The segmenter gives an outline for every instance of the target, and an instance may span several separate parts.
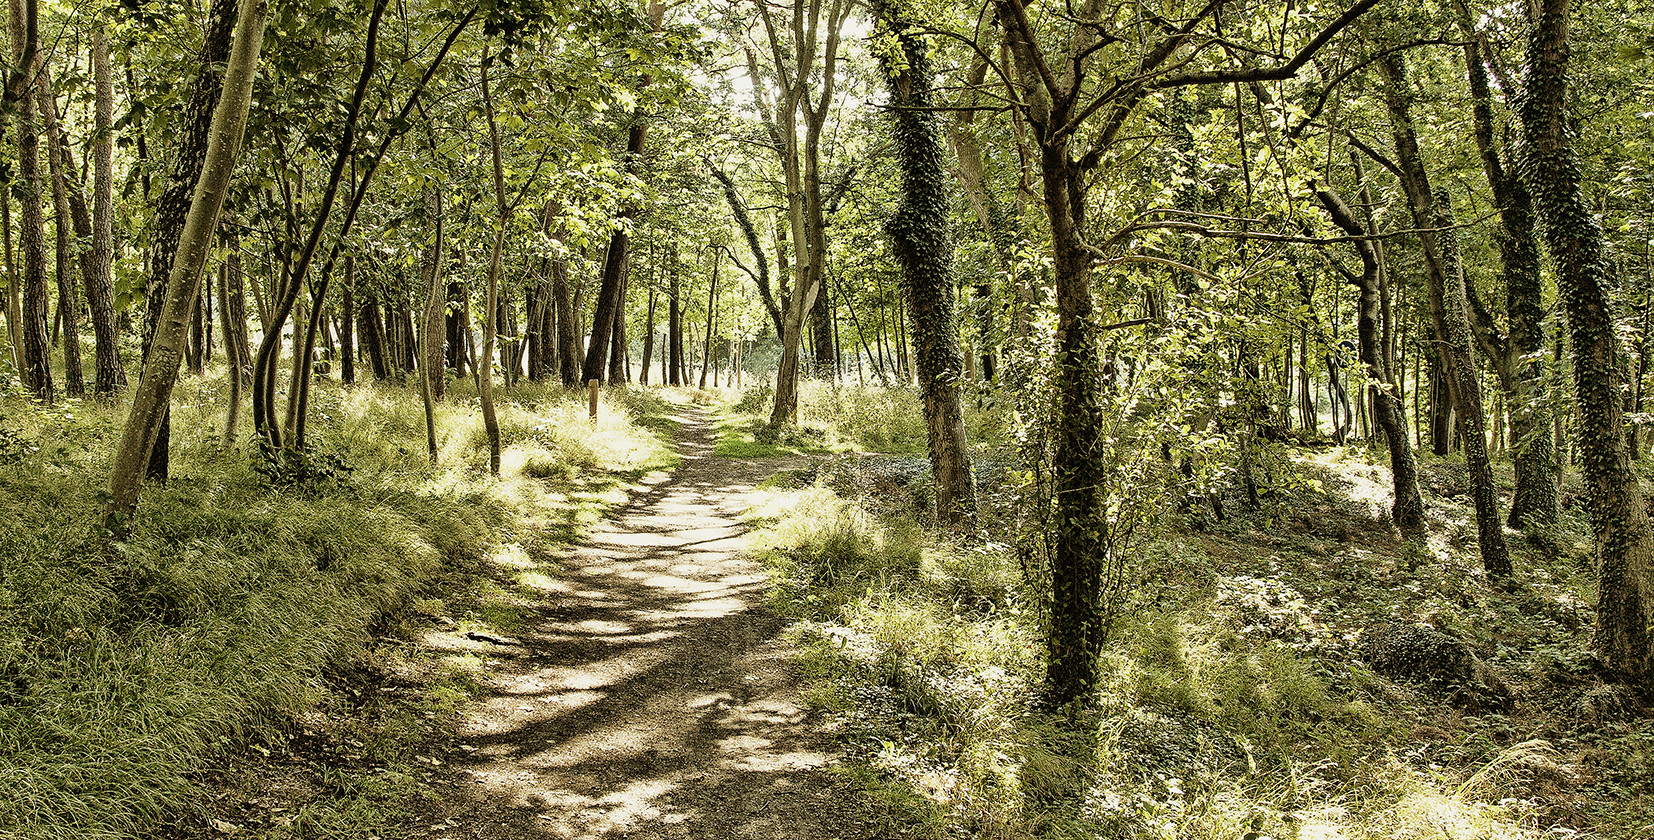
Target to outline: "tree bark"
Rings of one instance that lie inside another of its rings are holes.
[[[149,283],[141,345],[147,371],[149,350],[163,310],[167,292],[162,286],[172,274],[172,263],[179,250],[179,242],[204,165],[210,131],[222,87],[221,70],[230,53],[238,0],[212,0],[196,73],[192,81],[184,110],[175,130],[179,141],[174,160],[163,182],[150,223],[150,245],[146,261]],[[169,413],[164,408],[155,445],[150,448],[149,477],[163,481],[167,478],[170,435]],[[147,181],[144,193],[150,193]]]
[[[958,529],[970,521],[976,511],[975,491],[959,393],[964,363],[958,344],[954,306],[953,251],[948,225],[947,173],[936,114],[930,58],[920,22],[893,4],[901,0],[872,0],[879,29],[897,39],[902,55],[881,54],[880,59],[888,78],[896,154],[902,174],[901,201],[886,227],[902,269],[915,332],[920,389],[923,395],[929,455],[933,471],[938,522]]]
[[[164,305],[115,457],[111,475],[110,498],[104,514],[105,529],[116,539],[123,539],[129,534],[145,467],[156,440],[177,376],[181,356],[180,350],[190,304],[198,294],[202,270],[235,165],[246,122],[263,35],[267,5],[263,0],[243,0],[236,26],[237,34],[225,68],[222,94],[213,113],[203,164],[165,286]]]
[[[80,307],[73,268],[79,261],[74,253],[81,236],[89,234],[89,223],[85,223],[83,202],[78,220],[71,210],[70,191],[72,169],[57,115],[50,69],[42,63],[36,86],[36,95],[46,135],[56,238],[56,258],[54,266],[58,291],[58,315],[62,328],[65,392],[68,397],[77,398],[85,394],[79,338],[79,321]]]
[[[1452,219],[1445,193],[1433,193],[1419,152],[1410,114],[1411,95],[1401,53],[1390,53],[1381,62],[1386,78],[1384,97],[1391,121],[1402,182],[1423,249],[1430,297],[1431,322],[1447,369],[1477,513],[1478,543],[1484,569],[1492,577],[1507,577],[1512,571],[1487,449],[1480,379],[1471,351],[1472,336],[1467,293],[1451,225]]]
[[[1572,129],[1567,107],[1567,76],[1569,61],[1569,0],[1541,0],[1528,48],[1525,95],[1520,108],[1523,136],[1521,176],[1535,199],[1547,246],[1554,260],[1570,338],[1587,506],[1597,542],[1598,582],[1595,635],[1591,645],[1605,667],[1635,687],[1647,689],[1654,673],[1654,539],[1638,477],[1632,469],[1624,433],[1618,349],[1610,291],[1614,284],[1605,258],[1602,231],[1583,198],[1579,165],[1570,136]]]
[[[55,398],[50,362],[46,314],[48,295],[45,271],[44,219],[41,198],[44,186],[39,171],[39,138],[35,124],[36,106],[35,87],[38,83],[39,53],[37,0],[10,0],[14,72],[7,81],[5,99],[18,109],[18,176],[23,185],[19,199],[19,241],[23,267],[21,313],[22,353],[22,380],[37,399],[49,404]]]
[[[338,321],[341,370],[342,381],[347,385],[356,383],[356,365],[357,347],[353,328],[356,313],[354,255],[346,255],[345,262],[340,316]]]
[[[446,369],[443,341],[446,326],[444,297],[446,289],[442,269],[444,254],[443,214],[440,188],[428,185],[425,189],[425,205],[434,227],[431,243],[427,251],[422,273],[426,294],[421,320],[420,343],[418,357],[421,392],[426,423],[428,455],[432,464],[438,461],[438,448],[434,414],[434,402],[442,398],[446,381]]]
[[[1461,24],[1468,37],[1465,56],[1472,97],[1474,133],[1486,177],[1501,219],[1493,235],[1499,250],[1509,326],[1508,335],[1499,335],[1489,316],[1473,305],[1477,336],[1494,365],[1509,406],[1515,490],[1508,521],[1511,527],[1527,530],[1552,526],[1558,520],[1560,503],[1549,403],[1543,396],[1545,336],[1543,322],[1546,315],[1531,195],[1519,179],[1506,170],[1494,134],[1492,95],[1479,39],[1467,19]],[[1468,6],[1460,12],[1468,16]]]
[[[1382,430],[1389,451],[1394,495],[1391,517],[1406,540],[1422,544],[1428,535],[1417,479],[1417,466],[1407,431],[1403,407],[1394,379],[1385,362],[1381,337],[1381,313],[1379,295],[1379,259],[1371,239],[1361,238],[1354,243],[1363,265],[1362,275],[1353,279],[1359,293],[1357,316],[1358,350],[1371,382],[1376,419]],[[1341,198],[1330,189],[1319,189],[1315,193],[1336,226],[1352,237],[1365,237],[1369,234]]]
[[[703,336],[702,363],[698,387],[704,390],[707,386],[708,376],[712,355],[711,349],[714,329],[720,267],[721,250],[713,250],[713,268],[710,280],[708,296],[706,326]]]

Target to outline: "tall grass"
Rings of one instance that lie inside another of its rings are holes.
[[[480,419],[462,391],[437,409],[443,444],[438,466],[426,459],[423,412],[415,395],[390,387],[318,385],[311,428],[315,448],[338,456],[332,480],[300,487],[271,487],[254,468],[245,447],[223,443],[220,378],[186,378],[174,404],[172,479],[166,486],[147,486],[130,539],[107,548],[95,529],[121,409],[76,402],[43,409],[16,395],[0,396],[0,644],[0,836],[23,838],[118,838],[135,836],[200,805],[197,771],[220,750],[317,700],[322,669],[361,650],[374,626],[410,603],[443,568],[472,566],[501,540],[553,539],[577,523],[618,479],[670,463],[667,447],[638,421],[638,407],[611,395],[596,425],[586,419],[583,396],[527,389],[508,395],[500,411],[512,467],[500,479],[488,478]]]
[[[1229,578],[1196,548],[1158,543],[1137,559],[1177,586],[1123,618],[1101,663],[1102,677],[1093,709],[1046,713],[1035,702],[1043,676],[1036,593],[1026,590],[1015,556],[994,543],[959,543],[816,486],[796,490],[774,489],[757,509],[777,606],[795,616],[814,704],[837,717],[848,748],[860,759],[849,772],[877,796],[892,827],[922,837],[1232,840],[1244,837],[1384,838],[1433,837],[1462,840],[1543,836],[1519,781],[1556,768],[1542,748],[1531,745],[1459,772],[1411,756],[1409,716],[1387,708],[1369,673],[1349,661],[1348,651],[1313,621],[1302,599],[1250,599],[1252,578]],[[1284,615],[1258,617],[1255,601]]]

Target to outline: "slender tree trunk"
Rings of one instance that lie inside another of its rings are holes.
[[[145,318],[141,335],[145,370],[149,369],[147,356],[162,314],[167,292],[163,285],[172,274],[172,265],[205,161],[210,130],[222,88],[221,70],[230,53],[232,32],[239,0],[212,0],[196,73],[192,81],[181,120],[174,125],[179,147],[161,188],[150,224],[150,245],[146,260],[148,282]],[[170,413],[163,407],[155,444],[149,450],[148,476],[159,481],[167,480],[170,437]],[[151,193],[146,179],[145,194]]]
[[[269,453],[297,443],[284,440],[275,418],[275,393],[280,347],[280,334],[307,280],[310,266],[316,254],[341,182],[356,146],[358,113],[377,64],[378,28],[388,0],[375,0],[367,28],[362,66],[344,116],[342,127],[326,182],[315,210],[316,216],[300,250],[289,277],[274,296],[270,321],[254,361],[253,411],[255,428],[260,436],[263,449]],[[302,408],[309,360],[295,359],[295,374],[290,388],[286,428],[296,430],[295,408]],[[376,157],[357,185],[351,208],[352,212],[377,163]],[[317,285],[314,309],[321,309],[328,279],[325,274]],[[341,237],[348,231],[349,219],[340,230]],[[307,323],[305,333],[311,332]]]
[[[58,291],[58,316],[62,326],[65,391],[68,397],[77,398],[86,394],[79,343],[79,321],[80,307],[73,268],[79,261],[73,252],[80,236],[90,233],[89,224],[75,225],[70,206],[69,188],[71,175],[64,140],[57,116],[50,69],[42,63],[36,87],[36,95],[46,134],[56,237],[56,258],[54,266]]]
[[[640,384],[648,385],[651,357],[655,342],[654,334],[656,302],[656,290],[651,282],[648,292],[646,322],[642,348],[642,365],[640,373]]]
[[[1487,450],[1479,373],[1471,353],[1472,334],[1467,293],[1451,224],[1452,220],[1445,193],[1433,193],[1418,149],[1410,117],[1410,90],[1400,53],[1390,53],[1382,62],[1386,77],[1385,100],[1390,116],[1402,181],[1424,251],[1431,302],[1431,320],[1448,371],[1477,513],[1478,543],[1484,568],[1491,577],[1507,577],[1512,570]],[[1432,233],[1431,227],[1444,228]]]
[[[706,327],[703,335],[702,366],[698,387],[704,390],[707,386],[708,374],[712,356],[711,349],[714,329],[720,267],[721,251],[714,250],[713,270],[711,275],[708,296]]]
[[[1570,138],[1574,127],[1567,108],[1570,0],[1541,0],[1529,45],[1524,97],[1520,110],[1524,141],[1521,174],[1534,198],[1549,251],[1555,261],[1571,346],[1587,504],[1598,546],[1598,584],[1594,651],[1605,666],[1632,685],[1646,690],[1654,674],[1654,539],[1638,477],[1631,467],[1623,426],[1618,350],[1611,297],[1613,282],[1604,254],[1602,231],[1582,195],[1580,167]]]
[[[227,400],[224,442],[226,447],[233,446],[237,438],[242,394],[244,361],[241,355],[241,348],[235,338],[237,328],[229,301],[232,295],[230,278],[231,270],[230,261],[226,260],[220,267],[218,277],[220,305],[219,311],[224,342],[226,368]],[[240,326],[241,331],[245,329],[244,320]]]
[[[438,449],[434,413],[434,402],[442,398],[446,381],[446,371],[443,341],[445,330],[445,293],[447,286],[443,275],[444,245],[442,190],[435,186],[426,186],[425,206],[434,228],[431,243],[427,251],[422,276],[427,294],[421,317],[421,344],[418,355],[421,392],[426,422],[428,454],[432,464],[438,461]]]
[[[353,385],[356,381],[356,365],[357,347],[353,327],[356,313],[354,255],[346,255],[344,266],[344,280],[339,321],[339,339],[342,382]]]
[[[11,204],[9,195],[0,195],[0,239],[3,239],[7,293],[6,307],[10,355],[13,369],[19,372],[20,376],[25,374],[23,356],[21,286],[15,263],[13,249],[13,228],[10,208]],[[0,129],[4,128],[4,115],[0,113]]]
[[[623,384],[629,382],[629,370],[626,354],[627,347],[626,332],[626,302],[629,290],[630,250],[628,243],[620,269],[620,282],[618,296],[618,307],[615,313],[610,334],[608,376],[608,381],[612,384]]]
[[[668,347],[669,359],[666,369],[667,385],[678,386],[685,384],[683,376],[683,332],[682,319],[683,309],[680,299],[680,280],[675,259],[673,262],[668,291]]]
[[[225,67],[222,94],[213,112],[202,169],[178,243],[178,250],[165,283],[164,306],[115,456],[111,475],[110,498],[105,511],[105,528],[118,540],[128,535],[141,486],[144,469],[158,435],[181,360],[180,350],[190,302],[197,296],[203,267],[240,147],[262,40],[267,6],[264,0],[244,0],[241,5],[234,44]]]
[[[500,429],[495,413],[492,390],[492,361],[498,326],[496,318],[498,310],[500,265],[506,235],[510,225],[513,208],[508,202],[504,179],[501,146],[493,104],[488,83],[488,57],[486,47],[480,66],[481,88],[487,122],[498,216],[497,227],[489,264],[485,308],[486,316],[483,347],[479,357],[491,369],[480,371],[479,394],[485,429],[489,444],[489,473],[496,477],[500,475],[501,448]]]

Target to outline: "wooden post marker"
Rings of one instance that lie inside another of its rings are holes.
[[[588,382],[589,398],[589,414],[590,418],[595,419],[598,414],[599,390],[600,380],[593,379]]]

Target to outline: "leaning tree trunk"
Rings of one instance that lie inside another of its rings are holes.
[[[1394,379],[1385,362],[1380,333],[1379,259],[1373,242],[1366,238],[1356,238],[1354,243],[1363,264],[1362,274],[1354,280],[1359,292],[1357,333],[1360,357],[1372,382],[1376,419],[1384,434],[1389,451],[1395,500],[1392,509],[1392,519],[1407,540],[1422,544],[1428,535],[1417,479],[1417,465],[1406,429],[1403,405]],[[1316,193],[1333,222],[1350,237],[1367,237],[1368,233],[1340,197],[1330,189],[1320,189]]]
[[[178,251],[165,285],[164,306],[115,456],[111,476],[110,497],[103,517],[106,530],[118,540],[130,533],[131,518],[136,508],[144,471],[157,438],[177,376],[190,305],[199,293],[201,273],[228,189],[243,136],[264,29],[267,4],[264,0],[243,0],[236,28],[237,33],[225,70],[222,93],[214,110],[203,165],[178,243]]]
[[[1522,177],[1533,195],[1549,251],[1555,261],[1562,304],[1566,310],[1578,411],[1577,430],[1586,485],[1586,498],[1598,549],[1598,584],[1594,649],[1604,665],[1631,685],[1646,688],[1654,678],[1654,540],[1637,474],[1632,470],[1624,429],[1618,349],[1611,292],[1614,285],[1604,254],[1603,232],[1582,195],[1580,169],[1570,138],[1572,127],[1566,107],[1570,0],[1542,0],[1528,49],[1525,96],[1519,108],[1523,131]]]
[[[148,353],[161,317],[167,293],[162,284],[171,276],[174,258],[179,252],[179,242],[204,165],[209,136],[221,90],[221,70],[230,53],[232,31],[239,0],[212,0],[196,73],[181,119],[175,125],[179,146],[156,202],[150,225],[150,245],[146,261],[149,284],[141,338],[146,370]],[[156,444],[151,448],[147,468],[149,476],[163,481],[168,476],[169,416],[163,408]]]
[[[916,20],[893,0],[874,0],[873,6],[880,28],[896,39],[902,53],[885,52],[879,57],[890,82],[891,114],[896,153],[902,174],[902,200],[886,226],[905,279],[916,338],[917,367],[923,396],[929,454],[933,470],[938,520],[952,528],[962,527],[975,513],[976,501],[959,391],[964,363],[957,341],[951,243],[948,228],[947,168],[938,126],[929,51]]]
[[[1459,264],[1446,195],[1432,193],[1411,122],[1409,89],[1404,64],[1399,53],[1391,53],[1381,62],[1386,76],[1384,99],[1390,115],[1401,179],[1423,248],[1433,330],[1447,370],[1477,513],[1478,543],[1484,569],[1492,577],[1507,577],[1512,571],[1486,445],[1479,374],[1471,354],[1472,338],[1464,276]]]

